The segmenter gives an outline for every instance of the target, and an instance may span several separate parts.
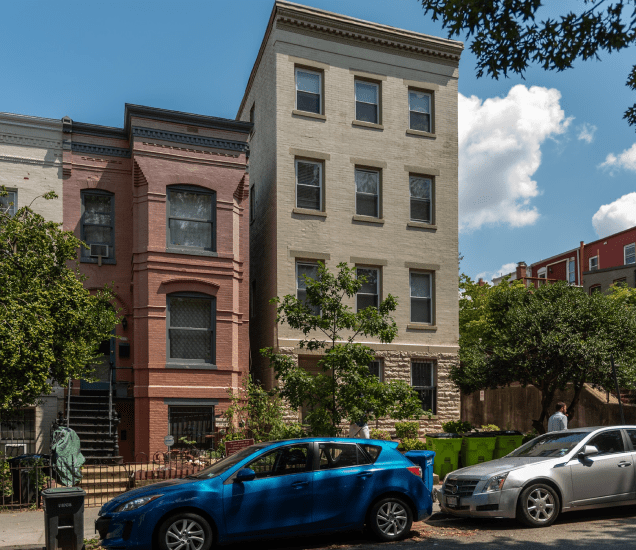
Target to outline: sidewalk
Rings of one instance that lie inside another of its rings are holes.
[[[41,509],[36,511],[12,512],[0,512],[0,550],[42,549],[45,545],[44,524],[44,513]],[[100,507],[85,508],[84,517],[84,539],[98,538],[94,528],[94,523]]]

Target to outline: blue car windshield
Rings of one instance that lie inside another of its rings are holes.
[[[512,452],[509,456],[520,457],[558,457],[563,456],[568,453],[583,439],[590,434],[586,432],[570,432],[562,433],[558,432],[556,433],[549,433],[539,437],[529,442]]]
[[[193,476],[202,479],[207,479],[215,477],[221,474],[252,454],[263,448],[261,445],[254,445],[243,449],[229,456],[224,458]]]

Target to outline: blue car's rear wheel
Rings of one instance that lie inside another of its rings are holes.
[[[210,550],[213,540],[213,532],[207,520],[199,515],[192,513],[178,513],[167,518],[161,525],[158,535],[158,540],[161,550]]]
[[[388,497],[377,502],[371,509],[369,516],[368,526],[374,535],[379,539],[383,541],[394,541],[403,539],[410,531],[412,524],[412,514],[408,505],[400,499],[395,497]]]

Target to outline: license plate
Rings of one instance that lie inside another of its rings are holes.
[[[453,507],[457,507],[459,503],[459,501],[458,497],[454,496],[447,496],[446,498],[446,502],[447,506]]]

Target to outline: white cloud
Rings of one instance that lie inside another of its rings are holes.
[[[474,230],[488,224],[507,224],[513,227],[519,227],[535,223],[539,216],[537,209],[530,201],[540,193],[537,184],[531,177],[541,164],[541,144],[547,139],[565,132],[571,121],[564,113],[559,104],[561,96],[559,90],[533,86],[529,89],[522,85],[512,87],[506,97],[489,98],[484,101],[475,96],[467,97],[459,94],[459,196],[460,230]]]
[[[584,123],[577,127],[578,133],[577,139],[584,141],[590,145],[593,141],[594,137],[597,127],[588,123]]]
[[[479,273],[475,276],[475,280],[483,279],[484,281],[491,280],[496,277],[498,277],[512,273],[516,271],[517,263],[513,262],[502,265],[500,269],[493,272],[489,271],[486,271]]]
[[[623,168],[629,170],[636,171],[636,143],[634,143],[631,148],[625,150],[617,156],[615,154],[611,153],[607,155],[605,162],[599,165],[600,167],[609,169],[612,173],[616,169]]]
[[[636,192],[632,192],[621,197],[615,201],[606,205],[602,205],[592,218],[593,227],[600,238],[607,236],[634,226],[636,226]]]

